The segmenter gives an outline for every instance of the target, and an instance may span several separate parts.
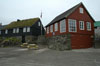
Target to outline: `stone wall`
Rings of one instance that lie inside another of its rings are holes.
[[[20,39],[22,42],[22,36],[16,36],[16,38]]]
[[[30,43],[41,44],[45,45],[46,43],[46,38],[43,34],[42,36],[25,36],[25,39],[26,43]]]
[[[0,43],[0,47],[4,47],[13,46],[19,46],[22,44],[21,40],[22,42],[22,37],[20,36],[15,36],[11,37],[1,37],[2,42],[1,40]]]
[[[26,43],[27,43],[34,44],[32,43],[36,44],[37,42],[38,37],[36,36],[25,36],[25,39]]]
[[[72,36],[70,34],[66,34],[64,35],[60,35],[49,37],[45,37],[44,35],[40,36],[25,36],[25,39],[26,43],[33,44],[34,43],[40,45],[47,45],[48,47],[48,48],[56,50],[68,50],[69,49],[70,51],[71,47],[71,40],[70,36]],[[16,36],[16,38],[20,39],[22,42],[22,36]]]
[[[10,37],[14,38],[17,38],[22,41],[22,36],[13,36],[9,37],[2,37],[3,39],[8,38],[12,38]]]
[[[42,36],[38,36],[37,43],[37,44],[42,45],[46,45],[47,44],[46,39],[46,38],[43,34]]]
[[[63,35],[59,35],[51,37],[48,37],[47,40],[48,47],[51,49],[58,50],[68,50],[69,49],[70,51],[71,47],[71,41],[70,34],[67,34]]]

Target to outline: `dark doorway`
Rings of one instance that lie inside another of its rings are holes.
[[[22,43],[25,43],[25,36],[22,36]]]

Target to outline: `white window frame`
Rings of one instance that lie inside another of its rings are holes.
[[[16,33],[19,33],[19,28],[17,28],[16,31]]]
[[[52,34],[53,30],[53,25],[51,25],[50,27],[50,31]]]
[[[68,19],[68,26],[69,32],[77,32],[77,27],[76,20],[72,19]]]
[[[66,20],[64,19],[60,21],[60,33],[66,32]]]
[[[58,23],[55,23],[55,31],[58,31]]]
[[[14,27],[13,29],[13,33],[16,33],[16,29]]]
[[[91,22],[87,22],[86,24],[87,26],[87,30],[90,31],[91,31]]]
[[[84,13],[84,9],[81,7],[80,6],[79,11],[82,15]]]
[[[30,32],[30,27],[27,27],[27,32]]]
[[[1,34],[1,29],[0,31],[0,36]]]
[[[6,34],[8,34],[8,30],[6,28],[5,33]]]
[[[84,21],[79,21],[79,26],[80,30],[84,30]]]
[[[47,35],[49,32],[49,27],[47,27]]]
[[[39,21],[38,24],[39,27],[41,25]]]
[[[23,30],[23,32],[26,32],[26,27],[24,27]]]

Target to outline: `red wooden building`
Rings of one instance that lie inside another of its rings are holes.
[[[82,3],[80,3],[70,9],[61,14],[56,17],[47,25],[46,26],[46,37],[51,37],[55,35],[55,36],[57,35],[61,35],[70,33],[71,35],[71,45],[72,49],[73,49],[88,48],[93,46],[94,29],[94,20],[85,7]]]

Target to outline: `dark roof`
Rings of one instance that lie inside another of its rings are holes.
[[[81,5],[83,5],[82,2],[73,7],[61,14],[54,18],[50,23],[46,25],[46,27],[60,20],[64,18],[66,18],[73,12]],[[91,18],[93,19],[89,13],[88,11],[87,11]]]
[[[100,21],[96,21],[94,24],[94,27],[100,27]]]
[[[0,31],[1,30],[7,25],[1,25],[0,27]]]
[[[31,26],[39,20],[39,18],[34,18],[30,19],[20,20],[12,22],[3,28],[5,29],[9,29],[22,27],[26,27]]]

